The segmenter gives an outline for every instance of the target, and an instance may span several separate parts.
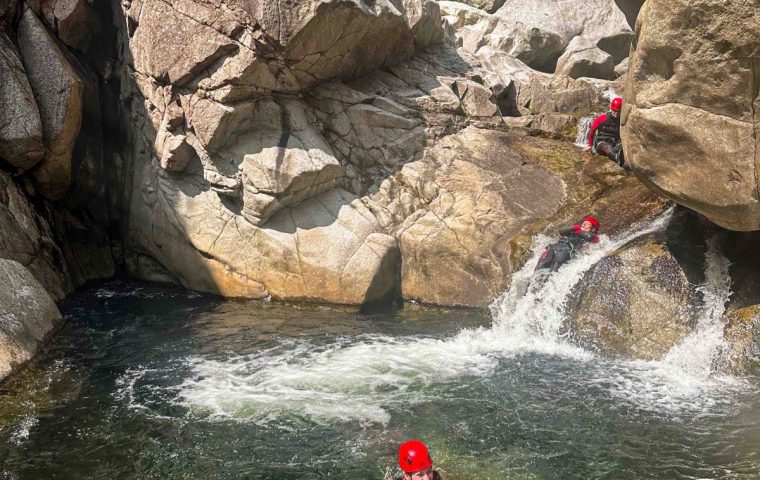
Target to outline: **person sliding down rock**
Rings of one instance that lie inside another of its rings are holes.
[[[575,225],[561,228],[558,233],[561,237],[559,241],[546,247],[538,261],[534,272],[542,272],[549,273],[557,271],[561,266],[569,260],[588,243],[597,243],[599,240],[597,233],[601,224],[594,215],[588,215],[582,221],[580,225]]]
[[[400,445],[398,455],[398,463],[404,475],[395,479],[390,478],[386,480],[443,480],[438,472],[433,469],[433,463],[427,448],[425,444],[419,440],[414,439],[406,442]]]
[[[594,153],[605,155],[623,168],[630,169],[625,162],[620,134],[620,112],[623,102],[620,97],[614,97],[610,104],[610,111],[597,116],[594,120],[589,131],[586,147],[582,151],[588,151],[593,149]]]

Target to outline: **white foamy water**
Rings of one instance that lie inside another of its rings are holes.
[[[565,304],[573,288],[590,268],[606,255],[638,237],[664,228],[671,218],[672,210],[613,239],[602,236],[601,241],[564,266],[535,291],[527,291],[527,285],[540,252],[551,239],[542,236],[535,239],[532,257],[521,271],[514,274],[512,287],[492,304],[493,327],[489,328],[467,329],[452,337],[441,339],[418,336],[401,338],[377,335],[342,338],[327,346],[303,342],[286,344],[258,353],[221,360],[194,357],[187,359],[191,374],[178,389],[178,403],[198,414],[214,418],[266,422],[287,414],[305,415],[316,420],[356,420],[387,424],[390,418],[387,408],[399,402],[412,403],[425,400],[425,386],[467,375],[488,376],[502,359],[529,353],[562,357],[568,361],[583,364],[591,376],[587,381],[602,386],[624,402],[631,402],[646,408],[668,411],[707,408],[719,402],[706,393],[725,388],[728,381],[718,382],[700,369],[696,372],[670,357],[662,362],[615,362],[602,359],[562,338],[560,332],[565,319]],[[705,309],[705,316],[716,319],[723,312],[717,305],[727,298],[725,283],[727,265],[713,254],[705,290],[706,303],[713,306]],[[705,330],[712,323],[705,319]]]
[[[723,335],[724,324],[723,317],[725,306],[731,295],[731,278],[729,272],[730,263],[720,251],[719,245],[720,239],[717,235],[707,241],[705,283],[696,289],[702,294],[703,304],[697,320],[695,330],[680,344],[675,347],[669,352],[664,360],[665,364],[670,365],[698,378],[708,378],[715,370],[714,366],[720,363],[720,357],[726,350],[728,346]]]
[[[575,140],[574,144],[579,147],[583,148],[587,146],[587,142],[590,129],[592,124],[593,124],[594,116],[588,116],[580,118],[578,125],[578,133]]]
[[[23,445],[27,440],[33,428],[38,425],[39,421],[35,416],[25,416],[13,430],[9,440],[13,444],[17,446]]]

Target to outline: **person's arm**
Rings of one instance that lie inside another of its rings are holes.
[[[592,147],[593,143],[594,134],[599,127],[607,118],[607,114],[603,113],[595,118],[589,130],[587,141],[587,147]]]
[[[594,243],[597,241],[596,236],[593,232],[584,232],[582,231],[577,234],[586,242],[590,242]]]
[[[558,230],[559,235],[562,236],[570,236],[576,233],[574,227],[575,226],[566,226],[568,227],[563,227]]]

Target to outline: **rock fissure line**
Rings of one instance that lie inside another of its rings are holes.
[[[230,40],[239,46],[248,50],[256,54],[256,51],[247,46],[223,31],[212,25],[202,22],[186,13],[176,9],[171,1],[163,0],[146,0],[141,9],[140,15],[142,14],[142,10],[149,1],[156,1],[162,3],[179,15],[187,18],[191,21],[200,26],[206,27],[216,32],[220,35]],[[248,30],[250,34],[254,32],[247,29],[245,25],[237,24],[244,30]]]
[[[288,214],[294,229],[294,242],[296,253],[295,251],[298,261],[299,275],[301,282],[304,286],[304,289],[306,283],[304,278],[302,261],[302,257],[300,252],[299,239],[299,230],[292,213],[292,209],[288,211]]]

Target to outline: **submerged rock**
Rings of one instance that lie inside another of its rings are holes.
[[[610,357],[632,358],[650,360],[659,360],[692,330],[688,325],[692,317],[693,292],[685,273],[673,255],[656,234],[649,234],[603,259],[594,266],[575,289],[567,327],[572,337],[582,346]]]
[[[0,259],[0,329],[0,381],[19,367],[30,360],[38,350],[42,343],[53,331],[62,318],[55,304],[43,287],[26,268],[17,262],[10,260]]]

